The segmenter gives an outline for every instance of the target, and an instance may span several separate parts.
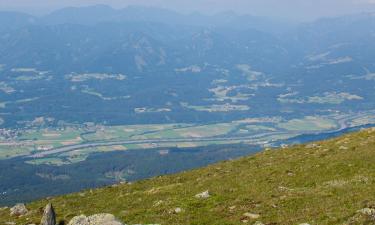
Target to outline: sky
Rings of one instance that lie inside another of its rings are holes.
[[[0,10],[7,10],[27,12],[31,14],[44,14],[60,8],[71,6],[85,6],[99,4],[104,4],[109,5],[115,8],[122,8],[131,5],[136,5],[149,6],[172,9],[183,13],[200,12],[210,14],[222,11],[234,11],[243,14],[252,14],[252,15],[303,21],[312,20],[323,17],[329,17],[348,14],[358,13],[368,11],[375,11],[375,0],[0,0]]]

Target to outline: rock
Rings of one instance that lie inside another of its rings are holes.
[[[68,224],[69,225],[123,225],[122,223],[117,220],[116,219],[113,215],[109,214],[98,214],[94,215],[87,217],[84,215],[77,216],[72,219]]]
[[[341,146],[340,145],[339,150],[348,150],[348,147],[344,146]]]
[[[78,216],[77,216],[73,218],[72,218],[68,225],[88,225],[89,223],[88,218],[86,216],[82,215]]]
[[[294,190],[283,186],[280,186],[278,187],[279,191],[287,192],[288,191],[292,191]]]
[[[300,223],[302,224],[298,224],[301,225],[311,225],[308,223]]]
[[[358,211],[358,212],[364,215],[370,216],[374,216],[375,214],[375,209],[369,208],[365,208]]]
[[[259,214],[249,213],[244,213],[243,216],[250,219],[257,219],[261,216]]]
[[[5,222],[5,225],[16,225],[16,223],[14,222]]]
[[[175,207],[174,212],[177,214],[182,212],[182,209],[180,208],[176,208]]]
[[[124,225],[116,219],[114,215],[108,214],[97,214],[88,217],[89,223],[91,225]]]
[[[257,221],[253,224],[256,225],[264,225],[262,222],[258,221]]]
[[[306,148],[311,149],[312,148],[316,148],[319,146],[317,144],[313,143],[312,144],[308,144],[307,143]]]
[[[197,198],[200,198],[205,199],[210,197],[210,194],[208,190],[207,191],[200,193],[194,196]]]
[[[51,203],[50,203],[45,207],[44,212],[40,225],[55,225],[56,223],[56,215],[53,207]]]
[[[169,214],[178,214],[184,211],[183,210],[183,209],[179,207],[177,207],[177,208],[169,210]]]
[[[28,213],[28,211],[26,207],[23,203],[19,203],[21,204],[16,204],[15,206],[10,209],[10,215],[13,216],[22,216]]]
[[[152,205],[155,207],[157,207],[163,204],[164,202],[161,200],[157,201]]]

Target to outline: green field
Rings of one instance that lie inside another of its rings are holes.
[[[307,131],[315,131],[328,130],[337,128],[337,124],[332,120],[319,117],[306,117],[302,119],[295,119],[282,123],[279,124],[278,127],[281,128],[292,131],[298,131],[302,130]]]
[[[49,164],[58,165],[83,161],[92,153],[98,152],[121,151],[136,149],[147,149],[167,147],[190,147],[205,146],[215,144],[230,144],[243,143],[257,145],[270,146],[274,142],[280,140],[285,140],[303,134],[332,131],[346,127],[339,127],[339,120],[341,125],[344,123],[350,125],[360,125],[375,122],[375,117],[371,113],[365,114],[351,115],[337,114],[330,116],[309,116],[301,118],[286,120],[279,118],[252,118],[225,123],[207,124],[159,124],[139,125],[107,126],[91,124],[86,126],[75,125],[57,128],[31,129],[25,129],[15,140],[0,140],[0,159],[7,159],[19,156],[27,156],[32,154],[41,153],[46,155],[41,158],[27,160],[28,163],[37,164]],[[117,142],[123,143],[105,146],[91,147],[85,147],[55,154],[46,154],[44,153],[60,147],[80,145],[87,143],[96,143]],[[135,141],[140,143],[131,143]]]

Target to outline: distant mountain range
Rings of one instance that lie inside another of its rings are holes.
[[[3,102],[0,109],[3,126],[14,126],[21,121],[32,121],[35,117],[46,116],[65,121],[84,122],[91,121],[110,124],[176,122],[217,122],[256,116],[296,117],[337,112],[362,111],[374,108],[374,96],[375,18],[374,14],[362,14],[321,20],[293,27],[264,18],[223,13],[212,16],[196,14],[183,15],[172,11],[154,8],[133,7],[117,10],[101,5],[83,8],[65,8],[42,17],[35,17],[19,13],[1,12],[0,28],[0,89],[0,96]],[[91,77],[76,83],[68,77],[81,75]],[[127,78],[119,81],[112,78],[117,74],[123,74]],[[85,110],[92,112],[89,118],[82,115]],[[106,111],[98,112],[98,107]]]
[[[185,14],[181,14],[170,10],[151,7],[132,6],[122,9],[114,9],[106,5],[95,5],[86,7],[70,7],[61,9],[41,17],[36,17],[21,13],[14,12],[2,12],[0,15],[9,26],[20,27],[25,25],[36,24],[52,25],[67,24],[93,25],[100,23],[108,23],[115,22],[119,23],[130,22],[146,22],[161,23],[171,25],[180,25],[209,27],[232,27],[238,29],[245,29],[254,28],[260,30],[265,30],[275,32],[281,31],[290,25],[288,23],[269,19],[262,17],[257,17],[249,15],[239,15],[230,11],[217,14],[210,16],[197,13]]]

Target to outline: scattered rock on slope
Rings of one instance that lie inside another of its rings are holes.
[[[175,208],[174,211],[174,213],[178,214],[182,212],[182,209],[180,208]]]
[[[94,215],[87,217],[84,215],[77,216],[72,219],[69,223],[68,225],[123,225],[122,223],[117,220],[116,219],[113,215],[109,214],[98,214]]]
[[[22,216],[28,213],[28,211],[25,205],[21,203],[20,204],[16,204],[15,206],[10,209],[10,215],[13,216]]]
[[[55,225],[56,223],[56,215],[53,207],[51,203],[49,203],[45,208],[44,212],[40,225]]]
[[[358,212],[364,215],[371,216],[375,216],[375,209],[369,208],[365,208],[358,211]]]
[[[210,196],[210,194],[208,190],[207,191],[200,193],[194,196],[197,198],[202,198],[203,199],[211,197]]]
[[[249,213],[244,213],[243,216],[250,219],[257,219],[261,216],[259,214]]]

